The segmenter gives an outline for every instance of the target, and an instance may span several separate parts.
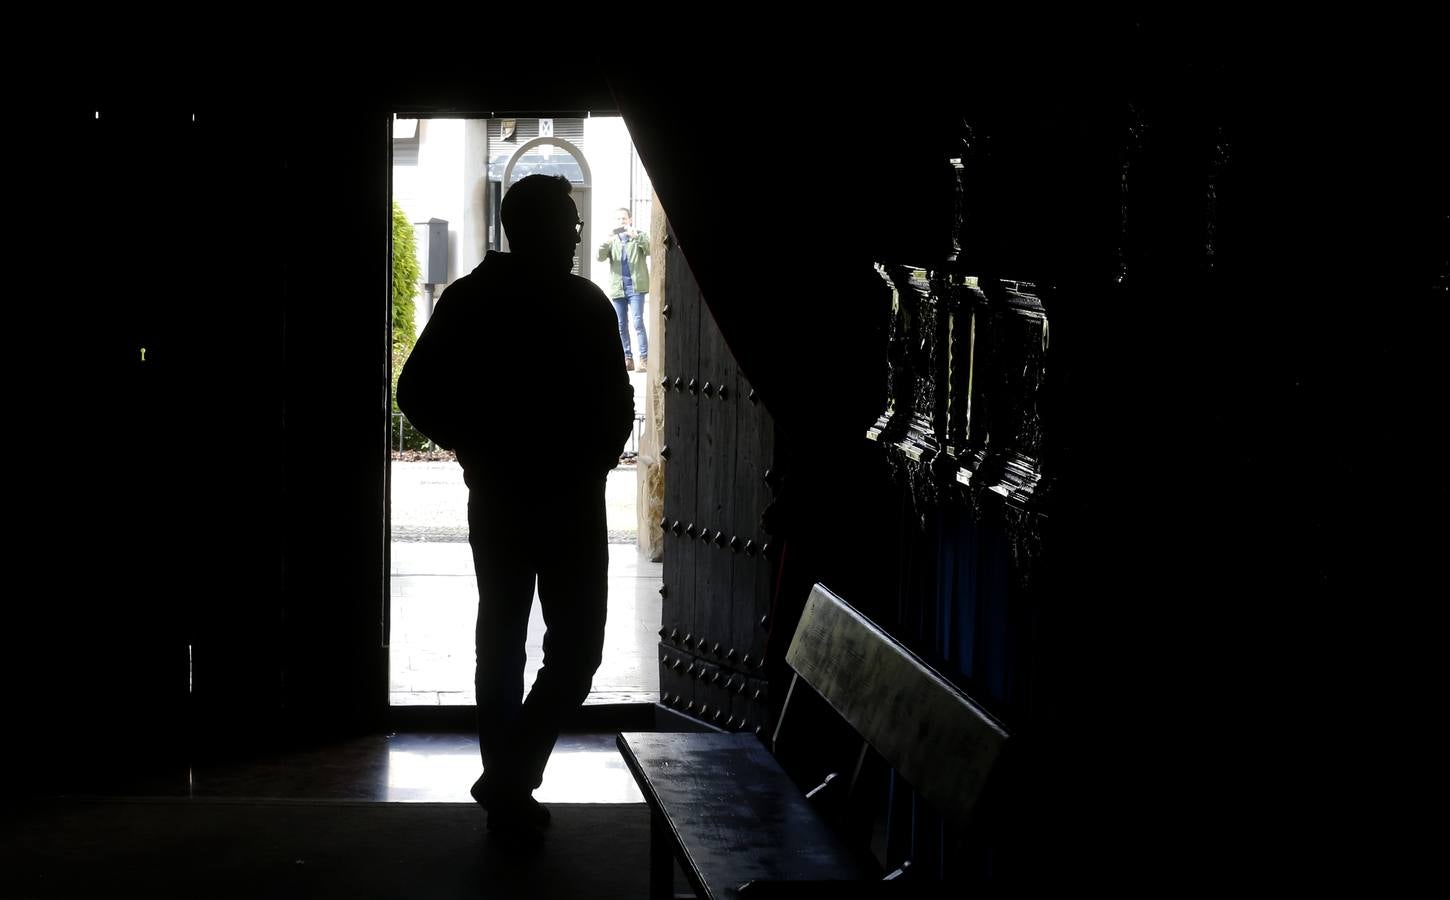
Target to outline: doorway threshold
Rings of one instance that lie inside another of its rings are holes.
[[[574,732],[610,732],[654,729],[656,720],[656,695],[610,693],[591,695],[566,723],[564,730]],[[397,732],[440,731],[473,731],[477,726],[474,706],[452,705],[448,706],[390,706],[387,715],[388,729]]]

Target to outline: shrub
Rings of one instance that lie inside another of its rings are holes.
[[[395,352],[401,349],[405,357],[416,341],[415,308],[415,294],[421,273],[421,268],[416,255],[416,244],[413,225],[395,200],[392,206],[392,341]]]
[[[391,290],[392,334],[391,357],[392,379],[390,391],[393,416],[390,421],[389,445],[391,450],[422,450],[431,448],[431,443],[400,415],[396,399],[397,380],[404,364],[416,341],[415,305],[415,291],[422,271],[416,255],[416,244],[413,225],[395,200],[392,206],[392,279]]]

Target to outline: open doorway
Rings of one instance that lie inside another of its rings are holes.
[[[583,224],[573,271],[611,292],[609,264],[596,259],[595,246],[614,229],[618,208],[628,209],[636,222],[649,223],[653,195],[621,117],[394,119],[392,183],[395,257],[405,257],[410,239],[417,265],[412,311],[394,302],[394,384],[416,333],[421,331],[449,283],[472,270],[488,250],[508,251],[498,216],[499,201],[512,183],[532,173],[557,174],[569,178]],[[457,461],[415,432],[394,405],[390,438],[390,704],[394,706],[472,706],[477,593],[467,529],[467,490]],[[659,697],[657,654],[662,566],[639,548],[641,517],[636,460],[644,417],[648,372],[636,370],[629,374],[635,391],[636,429],[608,483],[606,494],[609,536],[609,612],[603,664],[595,676],[588,703],[651,702]],[[542,661],[543,624],[536,597],[529,630],[525,684],[531,684]],[[547,346],[537,348],[541,366],[549,363]],[[503,375],[526,379],[528,371]]]

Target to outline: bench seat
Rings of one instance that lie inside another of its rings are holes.
[[[620,733],[617,746],[651,809],[650,883],[653,900],[672,897],[673,861],[678,860],[699,898],[814,898],[936,896],[948,886],[915,877],[909,859],[884,877],[868,848],[849,846],[803,795],[766,746],[751,733]],[[813,691],[855,731],[861,745],[844,793],[848,801],[855,793],[863,765],[872,752],[911,787],[915,797],[946,818],[967,821],[1009,737],[1005,729],[961,690],[880,627],[819,583],[808,598],[784,658],[793,672],[771,744],[779,747],[796,691]],[[825,790],[840,773],[831,773],[817,791]]]
[[[670,843],[663,859],[681,858],[699,896],[709,898],[734,898],[742,884],[753,881],[853,881],[878,878],[836,835],[806,799],[758,738],[749,734],[709,733],[625,733],[618,735],[617,744],[626,763],[643,792],[656,822],[651,832]]]

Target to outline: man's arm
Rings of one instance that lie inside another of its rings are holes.
[[[600,244],[597,250],[596,257],[597,261],[605,261],[609,259],[611,246],[614,242],[611,240],[606,240]]]
[[[457,332],[461,327],[459,303],[449,300],[445,291],[403,367],[398,380],[397,395],[398,407],[417,430],[444,449],[455,449],[462,434],[463,424],[459,417],[460,399],[457,394],[464,387],[458,372],[458,341],[463,336]]]
[[[646,257],[650,256],[650,243],[648,234],[642,230],[637,232],[636,238],[639,244],[642,255]]]

